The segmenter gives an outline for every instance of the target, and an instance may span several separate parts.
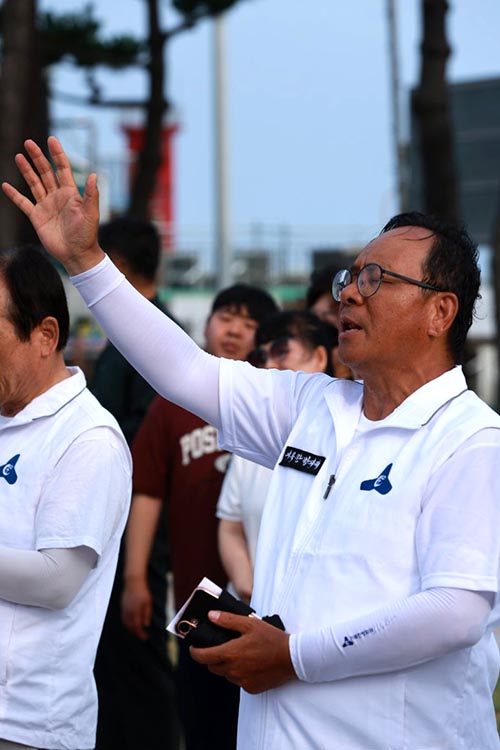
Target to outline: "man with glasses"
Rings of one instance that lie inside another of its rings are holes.
[[[98,200],[95,176],[89,177],[83,199],[78,192],[66,155],[56,138],[48,141],[54,168],[35,143],[26,141],[27,156],[16,155],[16,162],[32,192],[34,204],[6,183],[3,191],[29,217],[45,247],[62,262],[108,335],[159,392],[215,425],[225,448],[275,469],[264,512],[257,551],[252,605],[260,615],[278,612],[286,627],[285,633],[258,619],[214,612],[211,620],[242,635],[219,647],[191,650],[192,657],[244,688],[240,702],[239,750],[302,748],[365,750],[497,750],[500,746],[491,696],[498,674],[498,651],[492,631],[498,620],[497,596],[500,561],[500,506],[496,484],[500,452],[500,418],[467,387],[460,365],[466,334],[472,322],[480,281],[476,247],[465,231],[417,213],[395,216],[358,256],[351,271],[336,279],[335,293],[340,297],[340,356],[364,383],[333,379],[323,374],[257,369],[246,363],[211,357],[129,287],[96,243]]]

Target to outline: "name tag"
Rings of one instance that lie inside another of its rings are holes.
[[[287,446],[279,465],[287,468],[291,468],[313,475],[317,475],[325,460],[325,456],[320,456],[304,450],[296,448],[292,446]]]

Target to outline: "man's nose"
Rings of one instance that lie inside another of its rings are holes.
[[[349,283],[342,290],[340,294],[340,305],[345,304],[358,304],[362,302],[363,298],[359,291],[357,283],[357,277],[353,277]]]

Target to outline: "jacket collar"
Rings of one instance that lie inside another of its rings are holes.
[[[414,429],[426,424],[440,408],[467,390],[467,385],[461,366],[457,366],[425,384],[409,396],[390,414],[384,419],[373,423],[373,428],[397,427],[401,428]],[[334,380],[325,393],[325,398],[336,427],[336,431],[347,432],[352,435],[356,428],[362,408],[362,401],[363,395],[362,384],[350,381]]]

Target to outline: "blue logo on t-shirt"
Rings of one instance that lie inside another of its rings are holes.
[[[384,495],[392,490],[392,486],[388,478],[390,472],[393,464],[391,463],[385,468],[379,476],[374,479],[366,480],[361,483],[360,488],[361,490],[370,491],[374,489],[381,494]]]
[[[0,466],[0,477],[2,477],[11,485],[17,481],[18,477],[16,472],[14,468],[21,454],[16,454],[6,463],[2,466]]]

